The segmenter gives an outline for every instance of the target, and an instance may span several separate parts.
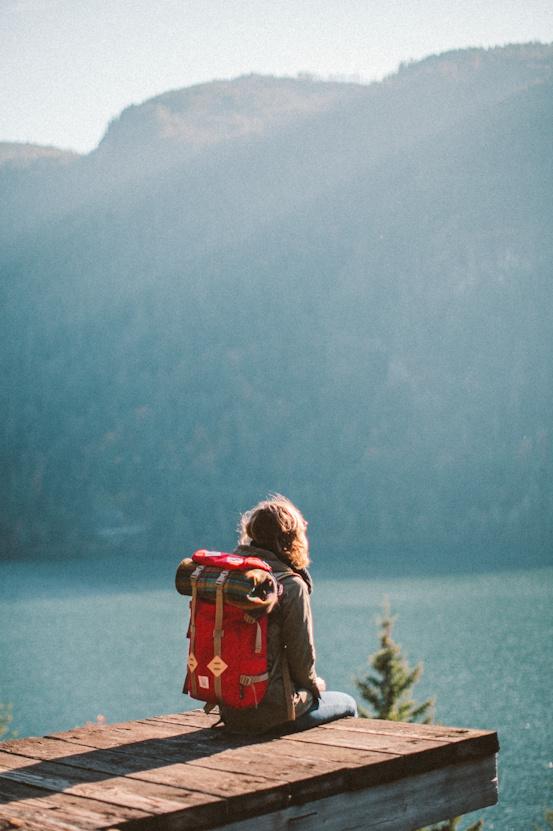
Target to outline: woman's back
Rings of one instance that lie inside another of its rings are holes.
[[[269,613],[267,629],[267,661],[268,683],[265,694],[255,707],[241,708],[228,706],[219,698],[219,707],[222,720],[229,731],[250,734],[255,734],[278,728],[279,732],[304,729],[315,724],[349,715],[356,715],[356,703],[350,696],[342,693],[327,693],[323,681],[317,675],[315,665],[315,650],[310,598],[312,583],[307,567],[309,563],[309,549],[306,531],[307,523],[299,510],[285,497],[275,494],[241,516],[239,544],[234,553],[244,556],[253,556],[265,561],[271,569],[278,583],[278,601]]]

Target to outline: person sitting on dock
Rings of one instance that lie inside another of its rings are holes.
[[[246,556],[257,556],[269,564],[280,587],[279,601],[269,616],[267,641],[269,676],[267,692],[257,708],[239,709],[221,705],[220,714],[225,727],[232,732],[252,734],[274,731],[280,734],[302,730],[344,717],[357,715],[356,701],[346,693],[326,691],[325,681],[316,675],[311,602],[312,580],[307,568],[309,564],[309,546],[306,532],[307,523],[298,508],[288,498],[276,493],[242,515],[239,528],[239,544],[234,553]]]

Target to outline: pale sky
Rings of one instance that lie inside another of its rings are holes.
[[[110,120],[131,103],[138,103],[161,92],[219,78],[230,78],[251,72],[293,76],[301,71],[323,76],[356,75],[367,82],[393,71],[403,61],[461,47],[502,45],[510,42],[553,41],[553,3],[549,0],[287,0],[0,0],[0,141],[16,141],[52,145],[88,152],[98,144]]]

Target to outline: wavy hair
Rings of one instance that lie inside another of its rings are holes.
[[[309,564],[309,548],[306,533],[307,523],[299,509],[283,495],[274,493],[241,516],[239,527],[239,543],[243,545],[249,544],[272,551],[281,559],[297,569],[306,568]]]

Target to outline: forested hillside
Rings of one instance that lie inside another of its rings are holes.
[[[84,157],[0,145],[1,344],[3,433],[0,521],[3,557],[86,556],[99,551],[172,559],[195,546],[231,546],[238,513],[270,490],[280,490],[299,503],[309,519],[313,549],[321,562],[339,556],[374,568],[469,568],[546,562],[553,548],[553,249],[552,204],[553,47],[533,44],[488,50],[472,49],[431,57],[371,86],[249,76],[170,92],[122,112],[95,151]]]

